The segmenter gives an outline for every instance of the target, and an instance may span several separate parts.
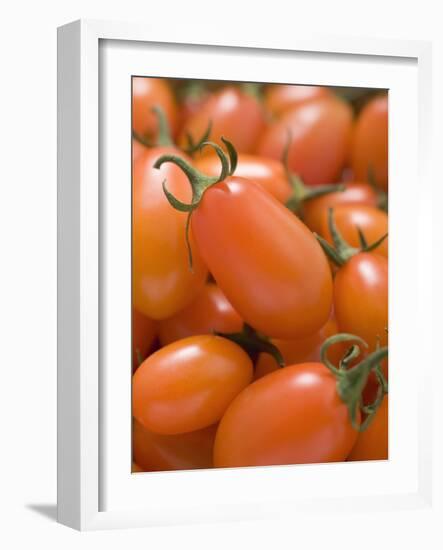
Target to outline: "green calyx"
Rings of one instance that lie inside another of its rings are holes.
[[[266,353],[272,356],[279,366],[280,367],[285,367],[285,363],[282,355],[278,348],[273,344],[269,340],[267,337],[259,333],[249,325],[245,323],[241,332],[235,333],[229,333],[215,332],[216,335],[223,337],[239,345],[249,356],[254,364],[260,353]]]
[[[336,378],[338,395],[347,406],[352,426],[359,431],[364,431],[371,423],[385,396],[388,392],[388,385],[381,368],[381,363],[388,355],[388,347],[379,348],[354,366],[352,364],[360,355],[360,346],[368,347],[365,341],[359,337],[351,334],[342,333],[330,337],[323,344],[321,350],[321,360],[324,364]],[[340,362],[338,367],[333,365],[327,356],[328,349],[333,345],[344,342],[354,342]],[[362,394],[372,371],[375,375],[378,383],[377,396],[370,405],[363,405]],[[359,411],[365,416],[361,424],[357,420]]]
[[[149,136],[143,136],[133,131],[133,138],[140,142],[143,145],[149,148],[161,146],[173,146],[174,144],[173,140],[172,140],[169,126],[168,121],[165,114],[163,110],[160,106],[156,105],[150,111],[156,116],[158,124],[158,132],[156,141],[154,142],[150,140]]]
[[[331,193],[344,191],[347,187],[343,184],[331,184],[319,185],[311,188],[304,184],[303,180],[298,175],[291,172],[288,163],[288,156],[291,139],[291,134],[288,130],[288,138],[283,153],[282,161],[285,169],[287,179],[291,187],[291,195],[286,203],[286,207],[303,220],[303,205],[308,201]]]
[[[328,208],[328,226],[333,242],[333,246],[322,237],[316,234],[315,235],[319,243],[328,257],[338,266],[341,266],[348,262],[353,256],[363,252],[371,252],[381,245],[388,235],[387,233],[373,243],[369,245],[361,229],[357,226],[360,244],[359,248],[353,247],[348,244],[339,231],[334,220],[334,213],[332,208]]]
[[[212,142],[205,142],[200,145],[200,149],[206,146],[212,147],[221,161],[221,171],[218,177],[211,177],[204,174],[192,166],[185,160],[178,156],[170,154],[161,156],[154,164],[154,168],[159,169],[165,162],[170,162],[178,166],[186,175],[190,183],[192,190],[192,196],[191,203],[187,204],[176,198],[167,188],[167,180],[164,180],[162,184],[165,195],[172,207],[179,211],[188,213],[186,225],[186,240],[188,249],[190,266],[192,271],[193,266],[192,251],[190,243],[189,235],[191,215],[200,203],[204,194],[209,187],[224,180],[234,172],[237,164],[237,153],[233,145],[227,140],[221,138],[228,152],[228,157],[220,146]]]
[[[254,82],[243,82],[245,83],[241,83],[240,87],[243,92],[248,95],[254,98],[260,102],[262,101],[263,97],[263,84]]]

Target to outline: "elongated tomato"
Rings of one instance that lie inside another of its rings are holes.
[[[267,158],[249,154],[239,154],[234,175],[253,180],[283,204],[287,201],[291,193],[291,188],[287,178],[283,164],[275,159]],[[217,176],[220,172],[220,162],[218,158],[214,156],[206,156],[196,160],[195,165],[200,171],[210,176]]]
[[[349,454],[356,440],[358,432],[352,427],[347,406],[340,398],[337,392],[337,383],[333,374],[321,363],[304,363],[283,368],[256,381],[243,390],[228,408],[220,423],[217,431],[214,449],[214,467],[260,466],[267,465],[344,461]]]
[[[210,334],[214,332],[231,333],[241,332],[243,321],[226,298],[221,290],[214,283],[208,283],[202,290],[193,302],[174,316],[159,322],[159,337],[162,345],[166,345],[175,341],[191,336],[206,334]]]
[[[219,421],[229,404],[240,391],[249,384],[252,378],[252,362],[242,348],[227,339],[212,335],[205,335],[186,338],[164,347],[148,357],[133,375],[133,415],[145,428],[153,432],[163,434],[178,434],[202,429]]]
[[[183,434],[169,435],[156,434],[148,431],[138,422],[134,420],[133,429],[133,459],[142,471],[159,471],[184,470],[208,468],[212,467],[213,448],[217,426],[213,425],[203,429]]]
[[[133,369],[135,370],[139,365],[146,357],[153,344],[157,332],[155,322],[143,315],[133,308],[132,315],[132,337],[133,359]]]
[[[191,220],[192,232],[204,260],[216,281],[234,308],[247,323],[268,336],[288,338],[312,334],[325,324],[330,314],[332,302],[332,280],[329,266],[325,256],[315,238],[306,226],[287,209],[254,182],[234,176],[212,186],[205,192],[197,209],[193,212]]]
[[[187,178],[180,169],[171,164],[164,165],[160,170],[153,168],[153,164],[162,154],[171,153],[184,157],[175,147],[157,147],[144,153],[133,165],[133,301],[136,309],[150,318],[155,320],[167,318],[188,305],[197,295],[204,286],[207,272],[197,250],[193,250],[194,256],[194,271],[189,268],[188,250],[185,236],[186,214],[177,211],[169,203],[164,194],[162,187],[163,180],[167,179],[170,186],[181,200],[190,200],[191,192]]]
[[[278,117],[290,108],[321,98],[331,97],[331,91],[326,87],[305,85],[283,84],[274,84],[266,87],[264,94],[264,103],[266,108],[273,116]]]

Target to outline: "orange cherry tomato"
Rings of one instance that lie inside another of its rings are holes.
[[[273,340],[272,343],[278,348],[282,355],[286,365],[291,365],[309,362],[320,362],[320,348],[325,340],[338,332],[336,320],[332,316],[323,327],[318,332],[306,337],[292,340]],[[261,353],[256,364],[253,378],[257,379],[270,373],[281,369],[273,357],[265,353]],[[343,355],[344,350],[342,345],[331,346],[328,356],[333,363],[338,364]]]
[[[288,166],[291,171],[298,174],[307,185],[314,185],[330,183],[336,180],[344,167],[348,152],[352,126],[352,111],[348,104],[338,99],[331,97],[308,102],[287,111],[264,131],[257,146],[256,151],[259,155],[281,160],[288,140],[288,131],[291,138],[288,154]]]
[[[388,326],[388,259],[376,254],[366,253],[361,253],[354,256],[337,271],[334,281],[334,309],[339,331],[359,336],[368,343],[370,352],[375,349],[379,337],[381,346],[386,346],[388,338],[386,330]]]
[[[182,434],[168,435],[156,434],[147,430],[138,422],[134,420],[133,429],[133,457],[141,471],[163,471],[211,468],[213,463],[212,456],[217,425],[210,426],[204,429]]]
[[[157,136],[158,128],[158,119],[152,111],[153,106],[159,106],[163,111],[167,119],[172,135],[176,129],[178,116],[176,103],[173,93],[168,84],[164,79],[147,77],[134,77],[132,83],[132,123],[133,129],[136,133],[153,139]]]
[[[155,433],[168,434],[186,433],[204,428],[219,421],[229,404],[240,391],[250,383],[253,373],[252,362],[242,348],[227,339],[212,335],[200,335],[191,337],[169,344],[148,357],[136,371],[133,377],[133,415],[147,429]]]
[[[291,193],[291,189],[282,163],[273,159],[247,154],[239,154],[236,169],[234,175],[252,180],[261,186],[283,204],[287,201]],[[210,176],[217,176],[220,172],[220,162],[218,157],[210,156],[205,156],[196,160],[194,164],[200,171]]]
[[[360,180],[367,181],[370,169],[372,170],[376,184],[386,191],[388,187],[388,95],[381,95],[370,100],[365,106],[357,119],[353,133],[351,149],[351,165],[354,173],[354,177]]]
[[[220,138],[224,137],[233,143],[238,152],[247,153],[253,151],[258,138],[264,127],[264,115],[263,110],[256,98],[237,87],[227,86],[210,95],[197,112],[189,117],[181,131],[178,142],[183,147],[187,145],[187,133],[193,138],[194,142],[198,142],[208,127],[210,121],[212,124],[209,139],[221,144]],[[205,149],[201,154],[211,154],[210,149]]]
[[[243,390],[231,404],[221,420],[217,431],[214,449],[214,467],[232,467],[344,461],[349,454],[356,440],[358,432],[353,428],[350,419],[348,408],[338,395],[335,376],[321,363],[304,363],[285,367],[256,381]]]
[[[358,228],[361,229],[369,245],[375,242],[388,232],[388,217],[385,212],[372,206],[348,204],[349,205],[341,205],[334,209],[334,221],[339,231],[345,240],[353,247],[359,247],[360,243],[358,233]],[[332,239],[328,227],[328,217],[326,212],[323,217],[323,222],[319,234],[332,244]],[[388,258],[388,239],[385,239],[373,252]]]
[[[330,97],[331,93],[327,87],[305,85],[283,84],[272,84],[265,87],[264,98],[264,104],[266,108],[274,117],[278,117],[284,113],[288,109],[313,100]]]
[[[243,321],[226,298],[221,290],[214,283],[208,283],[192,303],[172,317],[159,322],[159,336],[161,345],[166,345],[186,337],[205,334],[212,334],[213,332],[234,333],[242,331]]]
[[[380,460],[388,460],[388,396],[385,396],[380,407],[377,411],[374,418],[368,428],[359,434],[356,442],[348,458],[349,461]]]
[[[199,250],[212,275],[230,302],[243,320],[259,331],[271,337],[289,339],[314,333],[328,320],[332,303],[332,279],[327,259],[310,230],[286,208],[254,182],[234,176],[213,185],[206,190],[198,206],[192,213],[191,228]]]
[[[146,357],[153,344],[156,334],[156,327],[154,321],[153,321],[133,308],[132,313],[132,337],[133,359],[133,367],[134,371],[140,364],[140,360],[143,361]]]
[[[133,162],[137,161],[139,158],[145,154],[147,150],[145,146],[135,139],[133,139],[132,142],[132,158]]]
[[[193,248],[194,270],[190,270],[188,252],[185,236],[186,214],[175,210],[169,203],[162,188],[162,182],[166,179],[170,188],[181,200],[190,201],[191,191],[187,178],[179,168],[172,164],[164,164],[160,170],[153,168],[155,161],[163,154],[172,153],[187,158],[174,147],[158,147],[148,151],[134,163],[133,177],[133,301],[136,309],[152,319],[158,320],[170,317],[189,304],[202,289],[206,281],[207,271],[201,260],[198,251]]]
[[[377,197],[376,193],[371,185],[364,183],[351,182],[346,184],[345,190],[331,193],[306,201],[303,205],[303,220],[310,229],[318,234],[322,234],[325,223],[327,224],[328,208],[335,208],[340,205],[347,204],[356,204],[377,207]]]

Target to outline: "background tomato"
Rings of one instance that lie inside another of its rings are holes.
[[[141,471],[159,471],[184,470],[208,468],[212,467],[212,455],[217,425],[210,426],[204,429],[183,434],[171,435],[163,435],[150,432],[135,420],[133,426],[133,457]]]
[[[356,440],[358,432],[351,425],[348,408],[338,395],[335,376],[321,363],[305,363],[298,365],[285,367],[258,380],[243,390],[231,404],[220,422],[216,437],[214,449],[214,467],[233,467],[344,461],[349,454]]]
[[[133,308],[132,311],[132,339],[133,361],[133,367],[134,371],[140,364],[140,360],[143,361],[146,357],[154,342],[156,335],[156,327],[155,322],[150,319]]]
[[[250,94],[243,91],[238,87],[227,86],[211,94],[202,105],[200,110],[189,117],[181,131],[178,142],[184,148],[187,144],[187,133],[193,138],[194,142],[198,142],[208,127],[210,121],[212,125],[209,139],[222,145],[220,138],[224,137],[233,143],[238,152],[251,153],[264,126],[264,116],[262,108],[257,99]],[[213,153],[210,149],[205,149],[201,154],[206,155]]]
[[[164,347],[148,357],[133,375],[133,415],[145,428],[156,433],[169,434],[185,433],[201,429],[215,423],[219,420],[234,397],[251,382],[253,371],[252,362],[246,353],[237,345],[227,339],[211,335],[201,335],[187,338]]]
[[[242,331],[243,321],[226,298],[221,290],[214,283],[208,283],[202,290],[192,303],[172,317],[159,322],[159,336],[161,344],[165,345],[189,336],[207,334],[211,334],[214,332],[233,333]]]
[[[272,84],[265,87],[264,96],[264,105],[268,112],[274,117],[278,117],[290,108],[317,99],[330,97],[331,93],[328,87],[303,85],[283,84]]]
[[[186,214],[175,210],[169,203],[162,188],[162,183],[166,178],[170,190],[183,201],[191,201],[191,190],[187,178],[179,168],[172,164],[164,164],[160,170],[152,167],[155,162],[162,154],[172,153],[187,158],[174,147],[164,147],[149,150],[133,164],[133,299],[136,309],[151,318],[156,320],[170,317],[188,305],[202,289],[205,283],[207,271],[198,252],[193,244],[193,272],[190,268],[188,252],[185,236]]]
[[[365,205],[375,207],[377,206],[377,195],[373,188],[368,183],[349,182],[343,191],[334,192],[306,201],[303,205],[303,220],[311,230],[325,237],[324,230],[324,225],[327,223],[328,209],[347,204],[352,204]]]
[[[347,157],[352,125],[352,111],[348,104],[336,98],[332,97],[309,102],[288,110],[266,129],[261,137],[256,150],[257,154],[281,160],[288,141],[288,132],[290,133],[291,141],[288,152],[288,166],[291,171],[299,175],[306,184],[313,185],[332,183],[338,178],[345,164]]]
[[[349,461],[374,460],[388,460],[388,396],[385,396],[380,407],[376,413],[374,418],[368,428],[359,434],[356,442],[348,458]]]
[[[374,207],[360,204],[340,205],[334,209],[334,221],[341,235],[348,244],[353,247],[360,248],[360,243],[358,233],[358,228],[361,229],[369,245],[375,242],[388,232],[388,217],[385,212]],[[323,214],[322,226],[319,234],[325,238],[328,242],[332,243],[332,238],[328,226],[328,217],[327,212]],[[372,253],[388,257],[388,239],[385,239]]]
[[[173,93],[168,84],[164,79],[147,77],[134,77],[132,81],[132,122],[133,130],[138,134],[142,136],[148,137],[153,140],[157,137],[158,127],[158,119],[152,111],[153,106],[159,106],[163,111],[167,119],[171,133],[174,135],[176,129],[178,116],[176,102]]]
[[[283,204],[287,201],[291,193],[291,188],[287,178],[283,164],[277,160],[248,154],[239,154],[236,168],[234,175],[252,180],[263,188]],[[218,157],[211,156],[207,156],[195,160],[195,167],[205,174],[212,176],[218,176],[220,172],[220,162]]]
[[[374,98],[367,103],[361,112],[356,122],[353,133],[351,151],[351,165],[354,173],[354,177],[363,181],[368,181],[369,170],[373,170],[374,182],[386,191],[388,187],[388,95],[381,95]]]

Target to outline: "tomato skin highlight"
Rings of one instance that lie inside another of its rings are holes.
[[[367,103],[361,112],[356,122],[353,132],[351,150],[351,166],[354,173],[354,177],[360,180],[367,181],[369,174],[369,170],[372,170],[375,182],[381,188],[386,191],[388,187],[388,95],[381,95],[373,99]]]
[[[322,363],[304,363],[283,368],[256,381],[241,392],[231,404],[220,422],[216,437],[214,449],[214,467],[262,466],[269,465],[330,462],[343,461],[347,458],[355,442],[358,432],[352,427],[347,406],[341,401],[336,388],[336,379]]]
[[[158,323],[160,342],[163,346],[186,337],[205,334],[212,334],[213,332],[232,333],[242,331],[243,321],[226,298],[221,290],[214,283],[207,283],[203,289],[192,303],[172,317]]]
[[[201,430],[178,435],[163,435],[150,432],[135,420],[133,426],[133,458],[141,471],[161,471],[184,470],[211,468],[213,463],[212,456],[217,425],[210,426]]]
[[[154,141],[158,133],[158,120],[152,109],[156,106],[161,108],[165,115],[172,135],[175,133],[178,120],[178,114],[177,107],[173,93],[168,84],[164,79],[147,77],[134,77],[132,84],[132,122],[133,130],[138,134],[142,136],[147,136]]]
[[[288,166],[291,171],[298,174],[307,185],[314,185],[332,183],[338,178],[345,164],[347,158],[352,126],[352,112],[349,106],[336,98],[324,98],[316,101],[312,101],[289,110],[279,119],[273,123],[264,131],[257,146],[256,154],[281,160],[287,143],[289,130],[292,137],[288,152]]]
[[[189,432],[201,429],[218,422],[233,398],[250,383],[253,373],[252,362],[246,353],[237,345],[227,339],[211,335],[202,335],[183,339],[162,348],[148,357],[133,375],[133,415],[145,428],[153,432],[163,434],[176,434]]]
[[[132,311],[132,337],[133,359],[133,369],[135,370],[139,365],[139,357],[143,360],[145,359],[155,340],[157,329],[155,322],[150,319],[133,308]]]
[[[384,398],[380,407],[377,411],[374,418],[368,428],[359,434],[356,442],[348,458],[349,461],[380,460],[388,460],[388,454],[388,398],[387,394]]]
[[[313,333],[326,323],[332,307],[332,279],[328,262],[320,246],[308,228],[287,209],[255,183],[239,177],[231,177],[212,186],[205,192],[199,205],[192,215],[191,228],[201,254],[212,275],[234,308],[245,321],[259,331],[269,336],[287,339]]]
[[[334,282],[334,309],[339,331],[357,335],[364,339],[369,346],[369,352],[376,348],[378,336],[380,340],[380,346],[386,346],[388,339],[386,330],[388,326],[388,263],[385,257],[370,253],[360,253],[353,257],[337,271]]]
[[[179,145],[184,148],[187,144],[187,134],[191,135],[194,141],[197,143],[208,127],[210,121],[212,124],[209,139],[223,146],[221,136],[232,142],[238,153],[249,153],[253,151],[258,138],[264,127],[264,112],[257,99],[233,86],[227,86],[210,95],[203,103],[199,111],[189,117],[181,131],[178,140]],[[201,151],[203,156],[214,154],[208,147]]]
[[[338,206],[351,204],[364,205],[373,207],[377,207],[377,196],[373,188],[368,183],[348,182],[344,191],[339,191],[318,197],[305,202],[303,206],[303,220],[311,230],[323,236],[325,232],[324,226],[327,226],[328,208],[337,208]]]
[[[360,227],[369,245],[373,243],[388,233],[388,217],[385,212],[374,207],[360,204],[339,205],[334,210],[334,220],[337,227],[346,242],[353,247],[360,248],[360,243],[358,233]],[[327,212],[323,219],[322,227],[319,234],[332,244],[332,238],[328,226]],[[388,258],[388,237],[372,252]]]
[[[283,164],[275,159],[267,158],[249,154],[238,154],[237,166],[234,175],[240,177],[252,180],[259,185],[273,196],[284,205],[291,195],[291,188],[287,178]],[[220,162],[218,157],[210,156],[198,158],[195,162],[195,167],[206,175],[213,176],[218,176],[220,172]]]
[[[185,235],[186,214],[175,210],[169,203],[162,188],[162,183],[166,178],[170,190],[183,201],[191,201],[191,190],[186,175],[174,164],[165,164],[159,169],[153,168],[155,161],[164,154],[175,154],[187,159],[185,155],[173,147],[158,147],[147,151],[133,165],[133,300],[135,308],[152,319],[157,320],[168,318],[191,303],[204,286],[207,275],[207,270],[191,239],[194,260],[193,271],[190,270],[188,252]]]
[[[275,84],[266,86],[264,94],[264,104],[268,112],[275,117],[281,116],[285,111],[296,106],[318,99],[331,97],[331,93],[327,87],[302,85],[284,84]]]

